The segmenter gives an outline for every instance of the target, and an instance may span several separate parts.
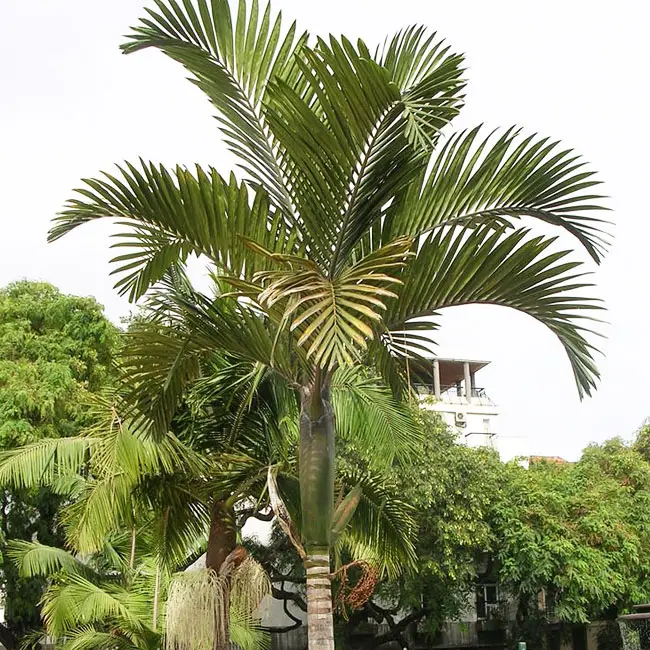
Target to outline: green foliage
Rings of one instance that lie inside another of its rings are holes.
[[[22,281],[11,284],[0,291],[0,447],[5,449],[45,437],[57,437],[78,432],[84,413],[84,396],[105,386],[110,377],[112,358],[117,346],[118,336],[117,329],[107,321],[95,299],[65,296],[52,286],[44,283]]]
[[[647,422],[638,430],[634,444],[634,447],[639,454],[648,462],[650,462],[650,423]]]
[[[424,332],[441,309],[472,303],[508,306],[539,320],[558,337],[570,360],[580,396],[591,393],[599,376],[585,323],[599,306],[584,290],[582,263],[569,257],[574,251],[549,252],[556,240],[515,226],[524,218],[567,234],[598,264],[607,244],[596,181],[579,156],[544,137],[522,135],[517,128],[486,137],[478,129],[441,135],[462,107],[465,86],[463,59],[422,27],[405,28],[373,51],[361,39],[297,37],[295,25],[286,29],[271,7],[240,1],[235,15],[227,0],[158,0],[132,29],[122,49],[127,53],[153,47],[183,66],[214,107],[226,143],[238,160],[241,178],[198,167],[169,169],[143,160],[85,180],[54,221],[50,241],[95,218],[115,219],[127,229],[117,240],[117,287],[135,301],[175,274],[191,253],[203,256],[217,281],[215,295],[203,295],[175,283],[172,300],[157,302],[158,330],[134,331],[126,357],[136,405],[152,418],[159,436],[167,432],[179,400],[214,353],[230,362],[252,365],[248,396],[235,418],[235,433],[265,374],[274,374],[298,392],[300,400],[300,481],[303,542],[319,553],[331,546],[331,517],[334,510],[334,409],[330,400],[337,370],[364,365],[396,394],[403,393],[412,359],[432,342]],[[395,424],[405,421],[379,383],[370,387],[378,397],[363,405],[358,383],[349,382],[345,390],[350,420],[338,417],[348,438],[379,446],[394,437],[404,452],[410,445],[409,435],[395,435]],[[435,522],[423,531],[444,546],[453,540],[464,553],[472,541],[481,544],[483,529],[458,517],[453,506],[482,508],[486,491],[474,493],[461,477],[475,456],[459,457],[452,476],[441,475],[440,491],[457,495],[444,513],[451,523]],[[433,557],[428,568],[461,581],[466,572],[452,558]],[[431,495],[410,495],[422,509],[441,507],[433,485],[423,486]],[[261,477],[259,471],[229,494],[241,495]],[[258,459],[249,449],[227,449],[238,458]],[[227,471],[237,465],[223,458]]]
[[[485,449],[472,449],[459,444],[454,433],[450,431],[437,414],[431,411],[417,410],[415,414],[420,434],[415,444],[417,452],[406,462],[396,462],[389,474],[393,492],[410,505],[417,562],[402,576],[391,576],[380,585],[372,606],[352,619],[348,626],[353,627],[369,617],[376,620],[382,610],[409,612],[433,634],[445,619],[458,615],[465,605],[467,596],[474,586],[477,557],[490,547],[492,538],[488,517],[492,501],[499,489],[501,464],[495,452]],[[354,447],[345,447],[338,464],[344,473],[368,463],[367,454]]]
[[[403,29],[374,52],[361,40],[297,37],[294,24],[287,31],[269,5],[240,3],[234,16],[227,1],[160,2],[133,29],[122,49],[128,53],[154,47],[183,66],[214,107],[226,142],[238,159],[243,178],[223,176],[213,169],[167,168],[143,161],[86,181],[56,220],[50,234],[52,241],[94,218],[114,218],[128,228],[116,244],[126,250],[116,257],[119,288],[134,300],[146,293],[169,269],[192,253],[202,254],[234,291],[223,294],[209,310],[201,306],[201,321],[210,322],[211,345],[274,367],[274,354],[290,342],[308,371],[357,362],[375,341],[391,350],[393,375],[403,366],[397,361],[420,342],[412,319],[435,316],[438,309],[471,302],[511,306],[543,322],[560,338],[571,361],[580,393],[590,393],[598,376],[583,319],[597,304],[575,292],[585,286],[579,261],[558,261],[570,253],[544,254],[553,237],[533,237],[528,227],[508,233],[521,219],[545,222],[569,234],[599,263],[607,244],[595,175],[575,153],[544,137],[522,135],[516,127],[485,136],[480,127],[441,138],[441,132],[461,109],[465,84],[463,59],[422,27]],[[267,319],[272,334],[265,337],[244,305],[254,304]],[[384,355],[384,372],[392,369]]]
[[[13,542],[10,546],[11,555],[22,575],[38,575],[48,580],[48,587],[42,598],[43,630],[62,648],[104,648],[110,646],[107,642],[112,636],[125,649],[153,650],[161,647],[161,637],[153,621],[152,596],[157,581],[155,566],[150,555],[138,549],[131,567],[128,563],[128,547],[120,543],[121,534],[113,533],[99,552],[86,555],[83,562],[67,551],[32,542]],[[160,597],[164,599],[170,575],[164,574],[160,580]]]
[[[419,421],[427,433],[418,444],[418,451],[409,463],[396,464],[394,471],[395,491],[414,508],[417,562],[414,569],[401,576],[383,580],[373,601],[341,623],[343,635],[352,643],[353,631],[366,621],[393,619],[395,641],[404,630],[399,624],[405,614],[420,623],[420,629],[434,635],[443,621],[458,615],[471,599],[479,565],[490,556],[483,579],[500,583],[501,597],[510,599],[517,612],[510,631],[512,639],[526,639],[533,648],[545,649],[548,630],[570,631],[571,625],[610,617],[650,598],[650,464],[642,455],[645,430],[641,429],[635,443],[629,445],[617,438],[586,448],[577,464],[537,460],[527,469],[515,461],[503,464],[492,450],[463,447],[433,412],[422,411]],[[353,447],[346,447],[339,461],[343,472],[364,463],[363,454]],[[620,636],[610,625],[600,639],[603,646],[619,648]],[[546,608],[539,608],[540,592],[545,593]]]
[[[90,395],[106,386],[110,380],[112,358],[118,343],[118,331],[104,316],[101,307],[94,299],[63,295],[51,285],[39,282],[18,281],[0,290],[0,451],[5,452],[18,446],[76,434],[88,423],[87,400]],[[63,541],[56,514],[61,500],[51,489],[33,484],[3,490],[0,518],[2,552],[1,575],[8,628],[17,637],[38,623],[38,604],[44,585],[43,578],[20,578],[5,553],[6,540],[38,538],[44,544],[59,545]]]
[[[578,463],[534,462],[527,471],[513,462],[506,466],[501,496],[495,503],[492,522],[495,538],[495,552],[500,564],[501,577],[525,597],[535,596],[543,588],[554,602],[555,613],[562,621],[585,622],[613,605],[625,608],[636,602],[645,602],[650,596],[650,559],[647,552],[650,544],[650,465],[630,446],[615,438],[601,445],[589,445]]]
[[[407,501],[415,507],[418,513],[418,572],[408,585],[408,606],[418,606],[418,588],[423,601],[427,604],[427,618],[431,624],[439,624],[447,617],[455,616],[464,603],[464,599],[475,578],[477,557],[490,547],[492,537],[487,517],[491,503],[499,489],[500,462],[495,452],[485,448],[473,449],[460,444],[455,435],[442,424],[438,415],[424,410],[420,419],[426,435],[417,455],[418,460],[400,469],[400,487]]]

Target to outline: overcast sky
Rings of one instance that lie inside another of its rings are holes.
[[[556,137],[579,152],[599,171],[613,210],[615,243],[611,253],[594,277],[609,309],[600,388],[595,396],[580,403],[566,357],[556,339],[532,319],[494,307],[466,307],[446,312],[438,338],[440,355],[491,360],[492,364],[476,377],[502,409],[499,430],[510,453],[533,453],[576,458],[586,444],[616,435],[629,437],[650,412],[650,308],[647,276],[650,228],[647,197],[650,136],[648,12],[643,1],[571,0],[544,2],[511,1],[353,0],[275,0],[274,6],[315,34],[340,33],[374,43],[399,27],[414,23],[427,24],[467,57],[469,83],[466,106],[457,126],[484,123],[490,127],[520,125],[529,131]],[[19,278],[44,279],[71,293],[96,296],[115,322],[131,308],[113,292],[109,271],[108,229],[101,225],[86,226],[54,245],[45,242],[49,221],[81,178],[109,168],[113,162],[142,157],[167,164],[201,162],[228,172],[232,162],[221,146],[209,103],[185,80],[182,69],[152,50],[126,57],[117,50],[122,36],[141,14],[142,0],[0,0],[0,176],[2,232],[0,243],[0,285]]]

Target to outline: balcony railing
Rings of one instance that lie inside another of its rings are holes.
[[[469,404],[483,406],[496,406],[488,396],[483,388],[473,388],[471,394],[471,398],[469,401],[463,391],[460,396],[455,389],[449,389],[441,393],[437,401],[445,404],[456,405]],[[432,386],[421,384],[415,386],[418,393],[422,398],[436,397]]]

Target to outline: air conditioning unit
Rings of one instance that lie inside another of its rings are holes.
[[[455,412],[455,425],[458,427],[465,427],[467,423],[467,418],[466,414],[461,412],[457,412],[456,414]]]

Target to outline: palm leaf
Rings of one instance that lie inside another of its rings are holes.
[[[131,597],[127,591],[118,585],[99,586],[79,575],[68,575],[64,584],[53,584],[45,593],[42,604],[42,616],[49,634],[58,637],[65,636],[80,625],[109,622],[118,620],[127,622],[134,629],[142,629],[146,622],[132,612],[133,608],[126,605],[126,601]]]
[[[51,484],[62,476],[76,472],[84,465],[88,458],[88,453],[92,448],[100,443],[99,439],[88,437],[72,437],[70,438],[44,439],[25,446],[0,453],[0,484],[18,487],[32,487]]]
[[[290,232],[281,213],[271,209],[267,194],[262,189],[254,190],[251,198],[247,184],[237,182],[233,175],[228,182],[211,167],[207,172],[197,165],[195,174],[178,165],[172,173],[164,167],[141,161],[140,169],[129,163],[119,168],[119,176],[105,173],[101,179],[85,179],[85,186],[75,191],[79,196],[68,201],[64,210],[57,216],[48,238],[53,241],[82,224],[98,218],[113,218],[132,229],[119,235],[114,247],[125,248],[129,251],[112,259],[121,277],[116,286],[132,300],[139,298],[173,266],[184,261],[190,252],[206,256],[217,266],[238,277],[249,277],[260,268],[260,260],[255,251],[245,245],[241,235],[245,233],[267,249],[280,252],[297,252],[296,234]]]
[[[385,478],[368,471],[348,470],[343,471],[342,479],[347,486],[359,485],[362,490],[362,496],[349,524],[338,541],[338,552],[345,548],[351,557],[368,561],[393,578],[415,567],[417,562],[415,549],[416,527],[413,508],[397,496],[397,489]]]
[[[452,53],[442,40],[436,40],[436,33],[428,33],[426,27],[414,25],[399,31],[376,52],[375,59],[390,72],[391,80],[401,89],[407,124],[406,135],[408,139],[423,148],[430,148],[436,141],[441,131],[458,113],[462,105],[463,98],[460,94],[466,84],[463,78],[463,56]]]
[[[47,577],[62,570],[67,574],[85,574],[89,573],[89,568],[67,551],[61,548],[44,545],[37,542],[32,542],[21,540],[11,540],[7,546],[7,555],[18,567],[21,576],[26,577],[42,576]]]
[[[440,226],[463,224],[471,227],[477,224],[494,223],[499,226],[514,219],[532,217],[564,229],[577,238],[594,260],[599,261],[606,248],[607,240],[603,232],[605,221],[590,214],[603,210],[599,203],[602,196],[593,192],[599,183],[575,153],[569,149],[561,150],[558,142],[532,136],[522,138],[518,129],[510,128],[499,136],[493,133],[479,141],[480,127],[452,136],[433,158],[431,168],[419,188],[414,185],[391,219],[386,221],[384,235],[385,241],[403,234],[418,235]]]
[[[331,369],[338,365],[350,365],[358,356],[358,351],[367,348],[367,340],[374,338],[373,325],[381,321],[381,313],[386,307],[381,299],[396,297],[395,293],[386,287],[400,283],[391,273],[402,268],[408,256],[411,243],[409,239],[400,239],[367,256],[333,280],[323,276],[315,264],[292,256],[272,256],[275,260],[283,261],[288,268],[258,273],[255,278],[264,288],[256,298],[263,307],[273,308],[276,304],[284,304],[283,321],[290,321],[290,331],[298,331],[297,345],[307,347],[306,356],[317,366]]]
[[[390,390],[364,369],[356,368],[342,368],[335,373],[332,382],[332,400],[336,417],[338,434],[349,443],[368,449],[375,449],[371,459],[379,467],[390,465],[396,457],[404,460],[412,454],[422,434],[408,407],[402,402],[395,399]]]
[[[548,252],[557,238],[530,237],[527,229],[516,230],[508,234],[490,227],[484,227],[471,231],[455,229],[433,231],[421,246],[416,257],[402,276],[404,284],[399,299],[390,305],[385,318],[387,328],[407,332],[413,319],[431,316],[442,308],[468,304],[491,304],[510,307],[534,317],[556,334],[566,351],[572,366],[580,394],[590,394],[598,374],[593,357],[594,348],[584,336],[592,331],[579,324],[586,319],[592,319],[591,312],[601,309],[598,300],[575,293],[593,286],[582,279],[581,263],[563,261],[571,251]]]
[[[157,11],[147,9],[148,17],[142,19],[122,48],[127,53],[153,46],[183,65],[192,75],[191,80],[204,91],[218,111],[220,123],[227,145],[239,159],[244,170],[257,182],[263,185],[287,217],[294,214],[292,199],[287,190],[286,170],[278,144],[267,126],[262,108],[269,79],[282,79],[292,83],[298,73],[294,58],[306,41],[307,34],[297,37],[295,23],[285,32],[282,27],[281,14],[274,14],[268,4],[262,13],[256,0],[249,7],[242,1],[235,17],[231,16],[228,0],[184,2],[182,8],[177,2],[156,0]],[[295,218],[292,225],[299,226]]]
[[[126,636],[119,634],[115,634],[115,631],[106,632],[92,625],[83,625],[66,633],[65,641],[57,646],[63,650],[142,650],[141,645],[135,643]]]

